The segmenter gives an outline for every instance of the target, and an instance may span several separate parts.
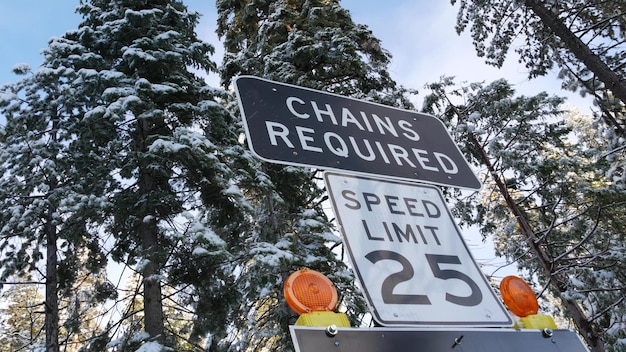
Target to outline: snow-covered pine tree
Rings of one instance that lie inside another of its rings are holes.
[[[402,107],[409,107],[406,92],[391,79],[387,70],[390,56],[366,26],[355,24],[347,11],[340,6],[336,0],[279,0],[275,1],[253,0],[218,0],[218,33],[223,39],[225,51],[221,76],[223,86],[229,86],[235,76],[246,74],[363,99],[367,99]],[[358,324],[364,309],[362,297],[354,285],[354,278],[337,252],[341,241],[335,234],[324,208],[325,195],[317,170],[258,163],[260,172],[250,183],[245,193],[254,199],[256,227],[247,237],[244,250],[240,255],[238,286],[245,294],[232,320],[236,333],[221,345],[222,350],[239,350],[252,351],[275,350],[288,351],[293,349],[289,336],[288,325],[294,322],[295,315],[286,305],[282,296],[282,284],[287,275],[296,270],[306,267],[318,270],[329,276],[336,285],[353,323]]]
[[[7,117],[0,152],[0,208],[5,209],[0,215],[0,266],[2,270],[0,281],[12,276],[29,278],[35,273],[43,273],[45,284],[45,343],[49,351],[59,351],[59,298],[72,296],[72,292],[66,288],[73,286],[79,268],[77,258],[78,248],[87,247],[87,265],[91,272],[99,272],[106,262],[100,249],[97,228],[91,224],[102,220],[101,211],[107,204],[106,199],[97,195],[105,186],[95,176],[101,162],[90,131],[77,117],[81,110],[76,104],[76,96],[84,93],[70,84],[78,78],[77,71],[68,68],[56,61],[56,57],[67,49],[63,40],[51,40],[43,65],[35,72],[18,82],[1,87],[0,113]],[[17,65],[13,71],[20,74],[28,74],[30,69],[24,65]]]
[[[472,194],[456,203],[457,215],[467,224],[479,226],[482,235],[493,237],[497,253],[510,259],[533,281],[539,283],[538,293],[549,288],[561,301],[560,310],[570,318],[592,351],[625,351],[626,279],[623,268],[626,263],[626,249],[624,245],[626,190],[611,177],[612,163],[601,156],[609,141],[600,136],[592,119],[575,113],[564,113],[561,98],[551,97],[544,93],[532,97],[516,96],[511,85],[501,79],[486,86],[479,84],[457,87],[450,78],[429,86],[433,93],[425,102],[427,111],[437,114],[454,130],[460,147],[477,167],[486,170],[484,192]],[[464,97],[463,102],[456,102],[459,96]]]
[[[216,65],[209,59],[214,47],[198,39],[195,30],[199,15],[191,12],[178,0],[139,1],[131,0],[83,1],[77,10],[84,18],[77,30],[65,35],[86,50],[78,57],[89,65],[81,71],[81,84],[92,89],[84,106],[84,120],[102,126],[100,140],[107,148],[104,152],[108,171],[100,176],[111,181],[106,193],[112,204],[105,214],[109,217],[105,230],[114,236],[115,242],[111,250],[113,259],[135,266],[142,276],[143,327],[151,344],[165,344],[168,339],[164,324],[162,287],[165,283],[180,290],[179,295],[186,299],[181,305],[194,310],[203,329],[185,333],[188,338],[208,331],[214,333],[222,332],[232,288],[228,246],[238,244],[239,226],[248,222],[245,213],[247,208],[230,165],[243,169],[248,168],[245,150],[236,142],[237,134],[232,130],[231,115],[217,102],[222,92],[211,88],[190,68],[209,73]],[[70,67],[75,59],[70,55],[66,58]]]
[[[563,88],[570,91],[579,91],[581,95],[593,97],[596,107],[597,129],[602,130],[605,139],[609,141],[606,145],[606,158],[614,164],[609,171],[620,182],[626,182],[626,169],[623,142],[626,137],[626,67],[623,63],[626,52],[625,28],[626,22],[624,3],[602,2],[582,2],[577,0],[549,1],[528,0],[512,5],[510,1],[496,1],[452,0],[452,4],[459,3],[456,27],[457,33],[469,31],[478,56],[485,57],[486,63],[500,68],[513,50],[527,70],[530,78],[546,75],[556,69]]]
[[[209,56],[214,47],[198,39],[194,31],[199,15],[190,11],[178,0],[139,1],[130,0],[108,1],[81,1],[77,11],[84,17],[79,27],[51,41],[42,67],[29,79],[3,89],[1,107],[7,121],[0,158],[2,169],[1,208],[9,210],[1,213],[3,277],[36,269],[37,261],[42,258],[41,245],[59,243],[61,264],[67,262],[69,278],[75,278],[78,247],[90,248],[90,269],[101,268],[110,258],[134,267],[142,274],[143,332],[137,338],[150,340],[150,346],[161,346],[170,341],[164,328],[162,287],[165,283],[178,290],[179,306],[195,312],[196,330],[178,333],[186,338],[202,337],[207,331],[219,336],[225,335],[225,323],[233,288],[228,248],[239,244],[240,226],[250,223],[245,203],[230,164],[241,170],[250,170],[247,153],[237,142],[230,115],[219,103],[222,91],[210,88],[191,68],[205,72],[216,69]],[[65,283],[50,281],[50,286],[63,290]],[[112,337],[118,324],[112,322],[107,336]],[[46,335],[58,339],[58,327],[57,331]]]

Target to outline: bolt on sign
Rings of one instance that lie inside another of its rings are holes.
[[[512,326],[512,319],[494,292],[474,260],[461,235],[438,187],[398,181],[390,181],[329,172],[325,172],[324,178],[342,235],[356,274],[366,295],[374,319],[381,325],[434,326],[454,325],[473,326]]]
[[[234,82],[244,122],[248,143],[251,149],[259,158],[271,162],[291,165],[315,167],[330,170],[342,170],[360,173],[469,189],[481,189],[481,184],[440,120],[430,115],[404,110],[315,90],[271,81],[251,76],[240,76]]]

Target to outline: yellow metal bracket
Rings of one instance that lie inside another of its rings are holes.
[[[305,313],[301,314],[297,321],[295,323],[296,326],[323,327],[334,325],[337,327],[350,327],[350,323],[346,314],[342,313],[338,313],[327,311],[312,311],[314,312]]]

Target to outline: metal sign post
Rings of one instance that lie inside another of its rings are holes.
[[[366,294],[374,319],[382,325],[411,325],[432,326],[453,325],[476,326],[512,326],[512,320],[472,257],[437,187],[396,181],[388,181],[330,172],[326,172],[324,178],[343,237],[356,273]]]
[[[270,162],[327,169],[341,170],[470,189],[481,189],[481,184],[440,120],[432,116],[300,87],[249,76],[240,76],[234,81],[245,126],[248,142],[252,151],[260,158]]]

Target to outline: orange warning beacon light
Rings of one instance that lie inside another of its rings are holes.
[[[520,318],[515,325],[516,328],[532,329],[543,329],[547,331],[558,328],[551,316],[542,314],[537,314],[539,308],[537,299],[533,290],[524,280],[516,276],[507,276],[500,282],[500,290],[503,301],[505,305],[511,312]]]
[[[335,313],[334,311],[338,303],[338,295],[334,285],[328,278],[319,272],[309,269],[302,269],[289,275],[284,283],[284,294],[286,301],[290,308],[300,315],[295,325],[308,326],[327,326],[329,331],[336,335],[336,327],[350,327],[349,321],[346,315],[342,313]]]
[[[500,282],[500,289],[503,301],[507,308],[514,314],[519,317],[525,317],[533,314],[537,314],[539,308],[537,299],[533,290],[524,280],[516,276],[507,276]]]
[[[319,272],[309,269],[302,269],[291,274],[286,280],[284,284],[284,295],[289,306],[298,314],[309,313],[313,311],[334,311],[338,302],[338,294],[332,282],[325,276]]]

